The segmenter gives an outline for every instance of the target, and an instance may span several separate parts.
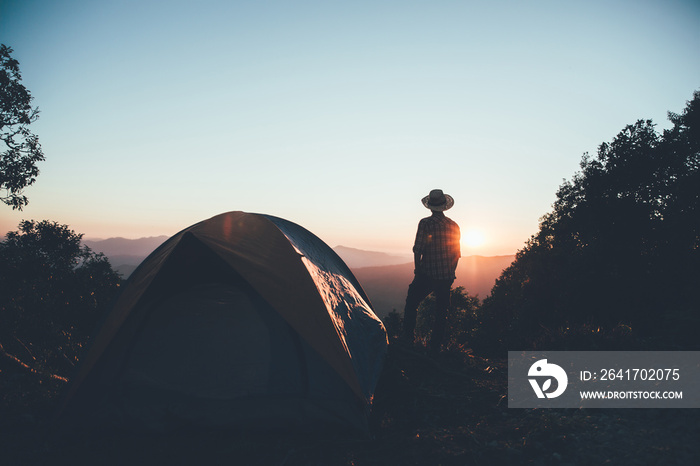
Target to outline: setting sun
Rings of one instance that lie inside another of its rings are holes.
[[[469,230],[462,235],[462,241],[463,246],[470,248],[475,248],[480,246],[484,244],[485,240],[484,236],[482,232],[477,230]]]

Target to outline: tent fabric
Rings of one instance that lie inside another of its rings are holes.
[[[277,217],[231,211],[196,224],[176,234],[144,260],[130,278],[101,327],[66,393],[63,413],[87,413],[118,425],[138,425],[146,429],[166,429],[180,423],[235,426],[265,429],[329,424],[362,429],[381,369],[387,343],[384,326],[374,314],[369,300],[349,268],[324,242],[300,226]]]

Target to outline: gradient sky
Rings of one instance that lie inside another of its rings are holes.
[[[299,223],[333,246],[340,244],[356,248],[410,253],[418,220],[429,213],[419,202],[434,187],[455,196],[455,207],[447,213],[461,225],[464,235],[475,229],[485,237],[482,247],[465,247],[463,254],[513,254],[538,228],[538,219],[550,209],[558,186],[574,174],[582,157],[638,119],[654,119],[659,129],[669,127],[666,111],[681,111],[700,83],[700,1],[351,1],[96,1],[0,0],[0,42],[10,46],[42,116],[33,126],[46,154],[37,183],[25,191],[31,203],[21,212],[0,207],[0,233],[16,229],[20,219],[54,220],[90,237],[171,235],[198,221],[229,210],[268,213]]]

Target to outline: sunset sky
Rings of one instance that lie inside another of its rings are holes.
[[[448,214],[460,224],[465,238],[482,238],[482,246],[465,246],[463,254],[514,254],[538,228],[538,219],[550,209],[558,186],[574,174],[582,157],[638,119],[653,119],[660,129],[669,127],[666,111],[681,111],[700,85],[700,2],[696,1],[401,1],[175,1],[0,0],[0,42],[10,46],[42,117],[32,126],[47,156],[36,184],[25,191],[31,202],[21,213],[0,205],[0,234],[16,229],[20,219],[55,220],[90,238],[170,235],[198,221],[234,209],[283,217],[310,229],[329,244],[409,254],[419,218],[430,214],[419,202],[432,188],[441,188],[457,200]]]

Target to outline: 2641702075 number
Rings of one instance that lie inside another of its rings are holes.
[[[605,381],[625,380],[632,381],[636,380],[647,381],[667,381],[671,380],[676,381],[680,379],[680,372],[678,368],[672,369],[641,369],[636,368],[632,369],[602,369],[600,380]]]

